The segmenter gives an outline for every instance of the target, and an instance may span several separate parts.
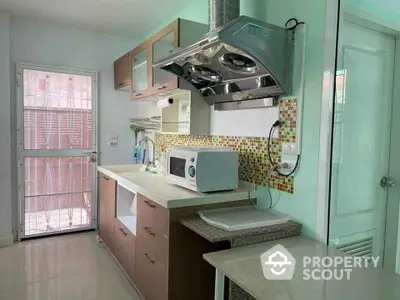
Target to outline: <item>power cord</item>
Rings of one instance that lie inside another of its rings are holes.
[[[272,166],[274,171],[281,176],[288,177],[292,176],[294,174],[298,167],[300,159],[300,155],[297,155],[297,158],[296,163],[292,171],[288,174],[284,174],[279,171],[277,164],[275,164],[272,158],[270,148],[272,147],[270,147],[272,135],[273,132],[276,127],[280,127],[282,124],[278,119],[272,126],[269,133],[268,144],[268,157],[270,162]]]
[[[256,203],[254,202],[252,197],[251,196],[251,192],[253,184],[253,183],[249,183],[248,192],[248,199],[252,204],[254,207],[258,208],[258,203]],[[255,188],[255,191],[257,187],[254,183]]]
[[[291,18],[286,22],[285,26],[286,30],[290,30],[294,31],[298,26],[305,24],[304,22],[299,22],[297,18]],[[289,27],[288,27],[290,23],[293,23],[294,21],[294,25]]]

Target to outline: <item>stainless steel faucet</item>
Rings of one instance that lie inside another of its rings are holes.
[[[151,139],[147,137],[144,137],[144,138],[140,140],[138,144],[140,145],[145,141],[149,141],[151,142],[153,146],[152,151],[153,149],[152,157],[152,161],[149,161],[149,162],[146,167],[146,171],[149,171],[150,167],[149,169],[150,166],[155,167],[155,157],[156,151],[155,142]]]

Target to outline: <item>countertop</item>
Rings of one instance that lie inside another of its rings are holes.
[[[374,268],[356,268],[352,271],[350,280],[340,280],[319,281],[311,280],[307,281],[303,279],[303,256],[333,257],[338,256],[344,257],[344,253],[315,241],[306,237],[301,236],[270,242],[211,253],[204,255],[205,260],[242,288],[257,300],[269,300],[273,299],[292,300],[353,300],[357,299],[370,300],[390,300],[400,299],[400,277],[389,270]],[[283,245],[293,255],[297,262],[293,279],[289,281],[270,281],[265,279],[262,272],[260,255],[278,244]]]
[[[234,191],[209,193],[205,194],[192,191],[167,182],[165,176],[148,172],[141,171],[142,165],[122,165],[120,166],[99,166],[98,171],[117,181],[119,185],[134,193],[139,193],[166,208],[177,208],[209,204],[239,201],[248,199],[249,195],[249,184],[241,182],[238,189]],[[256,192],[251,190],[250,198],[256,198]]]
[[[189,218],[181,220],[181,224],[195,232],[207,240],[213,243],[224,241],[230,241],[237,238],[242,238],[251,236],[260,235],[266,234],[271,235],[271,239],[278,239],[283,237],[279,236],[283,233],[290,233],[292,237],[293,235],[300,235],[301,228],[301,224],[291,221],[281,224],[267,226],[235,231],[228,231],[211,225],[206,222],[199,217]]]

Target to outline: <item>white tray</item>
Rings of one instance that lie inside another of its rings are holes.
[[[210,225],[229,231],[235,231],[280,224],[285,223],[291,220],[289,216],[269,209],[260,209],[253,206],[249,206],[247,207],[243,207],[225,208],[212,210],[200,211],[198,213],[201,218]]]

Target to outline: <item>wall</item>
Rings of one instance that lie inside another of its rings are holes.
[[[31,19],[12,16],[11,21],[10,32],[11,36],[10,41],[11,56],[7,63],[9,67],[11,62],[11,115],[14,121],[16,115],[15,64],[19,62],[23,62],[76,69],[99,71],[99,117],[100,121],[99,128],[99,136],[100,164],[124,164],[132,162],[131,152],[133,135],[128,126],[128,118],[134,116],[134,107],[131,102],[127,101],[129,97],[127,92],[114,91],[113,82],[113,61],[136,46],[137,41],[124,38],[66,27],[62,27],[55,24]],[[119,134],[119,148],[107,148],[107,134]],[[16,165],[16,123],[11,123],[12,131],[12,140],[13,166]],[[16,211],[17,196],[16,192],[16,170],[13,170],[13,201],[14,211]],[[0,208],[0,220],[7,220],[9,212]],[[10,130],[10,123],[2,118],[0,122],[5,123],[1,130]],[[5,109],[0,110],[9,115],[9,109],[6,96],[4,97]],[[1,155],[6,162],[10,162],[9,155]],[[9,192],[11,184],[5,183]],[[0,60],[0,73],[3,69]],[[16,218],[14,218],[14,226],[16,226]],[[0,43],[1,50],[4,43]]]
[[[362,10],[370,12],[377,17],[381,17],[387,21],[391,21],[397,23],[399,22],[400,14],[400,2],[395,0],[342,0],[344,4],[346,4]]]
[[[0,112],[0,181],[0,245],[6,245],[12,242],[11,213],[11,162],[10,158],[11,152],[10,110],[10,26],[10,15],[0,12],[0,103],[1,107]]]
[[[296,176],[295,183],[294,195],[273,191],[272,196],[276,209],[290,215],[304,225],[303,233],[312,237],[316,237],[317,225],[317,201],[319,138],[322,90],[323,86],[324,51],[325,41],[326,1],[316,0],[305,0],[301,1],[293,0],[241,0],[241,14],[259,18],[282,27],[289,18],[295,17],[308,24],[307,39],[305,97],[304,103],[302,156],[299,170]],[[270,127],[278,117],[278,112],[270,109],[264,109],[235,112],[214,112],[211,108],[211,134],[228,135],[267,136]],[[145,35],[144,39],[176,18],[180,17],[204,23],[208,23],[208,0],[192,0],[172,19],[168,20],[158,28]],[[270,202],[267,189],[260,187],[260,198],[264,206],[268,206]]]

